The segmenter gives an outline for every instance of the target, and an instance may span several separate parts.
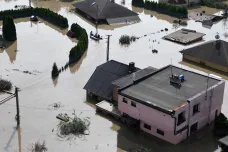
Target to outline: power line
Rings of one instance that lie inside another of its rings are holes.
[[[21,105],[18,107],[22,108],[33,109],[40,110],[53,111],[58,111],[56,110],[50,110],[47,108],[36,107],[24,106],[22,105],[21,107]],[[73,111],[71,112],[76,111],[81,111],[85,112],[86,111],[90,112],[94,112],[94,110],[85,110],[75,109],[71,110],[67,109],[63,109],[60,111]],[[11,106],[15,106],[17,105],[9,104],[5,104],[4,105]]]

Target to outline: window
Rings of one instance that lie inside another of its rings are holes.
[[[193,115],[199,112],[199,104],[197,104],[193,106]]]
[[[145,128],[149,130],[151,130],[151,126],[145,123],[144,124],[144,128]]]
[[[123,100],[121,100],[125,103],[128,103],[126,99],[127,98],[123,98]]]
[[[186,121],[185,115],[185,111],[181,113],[178,115],[178,120],[177,125],[179,125]]]
[[[163,136],[164,136],[164,131],[163,131],[159,129],[157,129],[157,133]]]
[[[136,103],[132,101],[131,102],[131,106],[136,107]]]

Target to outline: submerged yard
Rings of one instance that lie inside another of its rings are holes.
[[[62,30],[42,20],[41,23],[30,23],[27,18],[15,20],[17,32],[18,40],[5,50],[0,50],[0,77],[11,81],[16,86],[20,88],[19,97],[20,106],[21,126],[17,131],[15,128],[16,124],[15,117],[16,113],[15,98],[1,105],[0,110],[1,119],[0,124],[0,152],[27,152],[31,145],[37,141],[46,141],[46,146],[50,152],[60,152],[65,151],[70,152],[77,151],[81,152],[96,151],[106,152],[125,151],[139,147],[143,145],[147,146],[155,152],[163,152],[167,151],[180,152],[184,151],[189,152],[193,151],[198,152],[204,151],[211,152],[219,151],[217,143],[212,134],[207,134],[206,129],[201,133],[205,136],[198,135],[194,139],[190,139],[176,146],[171,145],[149,135],[131,130],[124,125],[110,118],[96,114],[95,110],[94,103],[90,101],[86,101],[86,93],[83,87],[97,66],[106,61],[106,40],[103,40],[98,43],[89,39],[89,47],[79,62],[65,71],[53,82],[51,78],[51,71],[53,63],[56,62],[59,67],[63,66],[68,61],[69,51],[77,42],[66,37],[67,30]],[[98,26],[100,35],[104,37],[108,34],[112,35],[110,39],[110,59],[116,60],[127,64],[133,61],[137,67],[143,68],[149,66],[159,68],[171,63],[177,66],[186,68],[200,72],[196,69],[193,69],[180,63],[182,60],[182,56],[179,51],[188,47],[174,43],[161,39],[165,35],[181,28],[173,29],[172,22],[175,18],[153,12],[131,7],[131,1],[127,0],[125,5],[129,8],[138,13],[142,22],[126,26],[119,26],[113,27],[105,25]],[[89,135],[66,140],[57,136],[57,127],[59,120],[55,118],[60,113],[66,113],[70,114],[75,111],[76,115],[90,118]],[[76,22],[89,32],[96,29],[91,23],[74,13],[69,11],[72,3],[52,0],[48,1],[39,1],[38,6],[47,7],[55,11],[68,18],[69,25]],[[220,38],[226,40],[223,34],[228,30],[223,21],[217,23],[210,29],[204,28],[201,24],[194,21],[188,21],[188,26],[186,27],[206,34],[203,41],[214,40],[217,32],[220,34]],[[22,0],[8,1],[4,0],[0,0],[0,10],[10,9],[17,5],[28,5],[28,1]],[[125,34],[132,35],[139,37],[144,36],[127,47],[119,45],[119,40],[120,36]],[[222,112],[228,116],[228,90],[226,86]],[[203,8],[196,8],[196,10],[205,10],[209,13],[215,13],[219,10]],[[61,103],[61,105],[57,110],[48,108],[55,103]],[[159,53],[153,54],[150,50],[157,49]],[[166,32],[160,30],[166,28],[170,29]],[[33,6],[36,6],[36,1],[33,1]],[[29,70],[32,74],[24,73]],[[7,95],[0,95],[0,99]],[[153,44],[153,40],[157,40]]]

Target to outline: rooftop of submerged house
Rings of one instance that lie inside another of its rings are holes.
[[[138,14],[120,5],[115,3],[114,1],[108,0],[87,0],[79,2],[78,2],[72,5],[78,10],[79,10],[94,19],[101,20],[105,20],[109,23],[107,24],[115,24],[128,21],[129,22],[135,21],[139,23],[140,19],[138,16]]]
[[[134,81],[134,83],[124,88],[119,90],[119,94],[127,97],[131,99],[139,102],[148,106],[156,107],[167,113],[171,113],[176,108],[183,104],[190,98],[194,96],[212,86],[218,83],[220,80],[209,77],[183,69],[170,65],[169,65],[154,72],[146,76]],[[174,84],[169,81],[171,81],[170,76],[173,75],[184,75],[184,81],[179,85]],[[208,87],[207,84],[207,78],[208,80]]]
[[[215,40],[213,41],[209,41],[193,47],[180,51],[183,54],[190,55],[197,58],[202,59],[202,60],[217,64],[218,65],[225,66],[223,67],[228,67],[228,42],[227,42],[223,40]]]
[[[185,29],[184,28],[182,29],[167,35],[163,37],[164,39],[172,41],[183,44],[188,44],[201,40],[202,38],[205,34],[197,32],[193,30]]]

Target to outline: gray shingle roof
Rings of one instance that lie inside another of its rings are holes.
[[[111,82],[129,74],[129,69],[128,65],[112,60],[109,61],[97,67],[96,69],[84,87],[84,89],[104,99],[108,100],[112,100],[113,88],[112,84]]]
[[[181,51],[180,52],[184,54],[190,55],[197,58],[219,65],[227,67],[228,65],[228,42],[221,40],[217,40],[215,41],[211,41],[195,46],[191,48],[186,49]]]
[[[119,88],[123,88],[130,85],[134,83],[133,81],[137,81],[138,79],[142,79],[141,78],[146,76],[156,71],[157,69],[152,67],[148,67],[146,68],[145,68],[141,70],[139,70],[133,73],[121,78],[114,81],[113,82],[112,84],[118,86]]]
[[[102,19],[117,18],[133,16],[137,16],[138,14],[120,5],[110,1],[111,0],[85,0],[85,1],[74,3],[76,4],[73,4],[74,7],[89,15],[90,16],[95,19]],[[97,4],[98,6],[98,14],[97,11]],[[93,4],[95,5],[92,5]]]

